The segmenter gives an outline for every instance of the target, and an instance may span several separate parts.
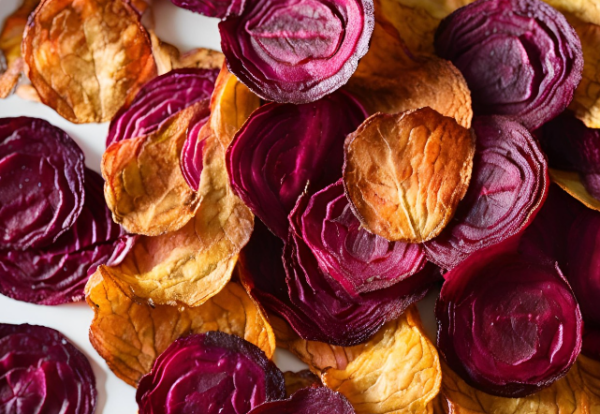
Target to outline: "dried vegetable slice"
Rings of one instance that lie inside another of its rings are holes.
[[[339,414],[354,414],[355,412],[351,404],[344,396],[325,387],[303,388],[287,399],[275,401],[266,402],[252,409],[248,414],[314,414],[318,413]]]
[[[576,33],[563,15],[540,0],[480,0],[456,11],[442,21],[436,33],[435,46],[438,55],[452,61],[464,76],[473,94],[473,107],[476,115],[505,115],[532,130],[539,127],[562,112],[571,102],[574,90],[580,82],[583,68],[583,60],[581,43]]]
[[[22,4],[11,15],[7,17],[0,33],[0,98],[5,98],[11,94],[15,88],[24,70],[24,62],[21,53],[21,43],[28,18],[40,2],[40,0],[24,0]]]
[[[140,22],[140,15],[126,0],[43,0],[32,16],[25,31],[22,47],[28,76],[43,102],[57,111],[62,116],[73,123],[105,122],[112,119],[121,106],[131,101],[140,88],[157,74],[148,34]],[[52,30],[58,26],[62,30]]]
[[[96,173],[86,168],[85,175],[85,202],[82,210],[74,224],[52,244],[41,248],[31,248],[24,250],[0,250],[0,293],[15,299],[38,304],[53,305],[83,300],[84,289],[89,273],[94,271],[98,265],[116,261],[114,254],[122,234],[121,228],[113,222],[103,196],[103,179]]]
[[[303,371],[293,372],[289,371],[283,372],[284,376],[286,392],[286,396],[289,397],[301,389],[309,387],[319,387],[323,385],[319,377],[311,372],[310,370],[301,370]]]
[[[242,13],[246,0],[171,0],[174,5],[209,17],[214,17],[223,19],[231,15],[236,16]]]
[[[20,117],[0,119],[0,249],[20,249],[43,247],[51,243],[72,226],[82,210],[84,201],[84,155],[80,148],[65,132],[43,120],[34,118]]]
[[[373,28],[373,0],[278,0],[274,2],[263,0],[247,0],[240,16],[230,16],[220,23],[221,45],[229,70],[256,94],[264,99],[282,103],[302,104],[315,101],[333,92],[345,84],[356,69],[359,60],[367,52]]]
[[[83,353],[78,350],[58,331],[46,327],[26,324],[20,325],[0,324],[0,405],[3,413],[27,413],[34,414],[51,413],[78,414],[94,414],[96,407],[96,380],[89,362]]]
[[[596,358],[595,360],[582,355],[578,359],[577,363],[578,371],[584,383],[586,395],[589,399],[590,412],[596,414],[600,408],[600,363]]]
[[[90,280],[86,288],[86,300],[95,313],[90,329],[90,341],[98,353],[104,358],[111,369],[119,378],[131,385],[135,386],[143,376],[149,372],[156,358],[175,340],[186,335],[218,330],[230,334],[239,336],[252,343],[264,351],[267,357],[271,358],[275,350],[275,338],[267,319],[260,308],[253,302],[241,286],[234,282],[229,283],[216,295],[198,307],[159,305],[152,305],[133,302],[112,278],[101,273],[96,273]]]
[[[494,247],[478,251],[445,275],[446,279],[436,305],[436,318],[438,322],[438,349],[447,364],[470,385],[489,394],[513,398],[531,395],[551,385],[564,376],[574,363],[581,349],[583,325],[580,309],[573,292],[556,264],[539,262],[516,254],[497,254]]]
[[[519,123],[500,117],[475,117],[473,127],[477,141],[472,177],[465,197],[459,204],[453,219],[440,235],[424,244],[428,259],[442,268],[450,269],[456,266],[474,252],[500,242],[520,232],[529,225],[541,207],[547,194],[549,181],[547,163],[543,153],[530,133]]]
[[[413,413],[422,413],[438,393],[442,379],[440,363],[435,347],[424,334],[420,322],[418,312],[415,307],[411,307],[396,320],[387,323],[374,337],[364,344],[352,347],[337,347],[322,343],[307,341],[297,338],[293,339],[289,334],[280,342],[280,330],[276,329],[278,345],[282,345],[293,352],[315,372],[321,372],[321,379],[326,386],[344,395],[352,404],[358,414]]]
[[[425,266],[425,254],[422,245],[397,242],[391,242],[364,229],[352,212],[341,179],[312,195],[306,202],[298,203],[299,208],[293,210],[291,219],[298,223],[299,234],[312,251],[321,269],[341,284],[348,293],[355,295],[387,288],[415,274]]]
[[[252,297],[256,298],[266,310],[285,318],[299,335],[305,339],[325,342],[338,345],[349,346],[364,342],[374,335],[386,322],[397,318],[412,304],[421,299],[429,289],[432,283],[439,277],[432,266],[427,266],[420,272],[388,288],[366,293],[358,296],[352,296],[334,279],[320,269],[310,249],[294,230],[285,245],[257,220],[251,240],[242,253],[240,261],[240,278]]]
[[[414,242],[424,242],[438,235],[454,215],[458,203],[465,195],[471,176],[475,146],[474,136],[453,119],[442,115],[428,107],[395,115],[379,114],[371,116],[353,133],[347,137],[345,145],[344,185],[354,213],[368,230],[391,241]]]
[[[199,123],[205,123],[209,113],[208,100],[204,99],[176,113],[165,121],[152,133],[116,142],[107,148],[102,160],[102,172],[107,182],[105,193],[107,202],[113,214],[114,220],[133,233],[154,236],[181,229],[195,214],[201,200],[200,194],[188,185],[180,167],[180,158],[189,130],[194,131],[193,126]]]
[[[216,331],[211,331],[206,333],[193,335],[176,340],[158,357],[153,366],[152,371],[141,379],[136,396],[140,414],[154,414],[174,412],[187,413],[200,412],[210,414],[247,413],[262,403],[282,399],[285,395],[283,374],[265,355],[259,348],[239,337]]]
[[[351,95],[340,91],[314,102],[302,105],[270,103],[257,109],[235,136],[227,151],[227,166],[233,190],[276,235],[285,240],[289,226],[287,217],[308,184],[314,192],[336,181],[341,177],[343,160],[343,143],[346,136],[357,128],[367,115],[362,106]]]
[[[587,207],[594,210],[600,211],[600,201],[591,194],[588,191],[582,181],[580,174],[576,172],[564,171],[551,168],[550,167],[549,172],[550,179],[566,192],[579,201]]]

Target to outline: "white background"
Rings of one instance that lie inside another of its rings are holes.
[[[42,325],[59,330],[71,340],[88,358],[96,375],[98,395],[97,414],[136,414],[135,390],[117,378],[91,346],[88,339],[88,331],[93,315],[92,310],[84,303],[70,304],[51,307],[18,302],[0,295],[0,322],[17,324],[26,323]],[[161,39],[177,46],[184,52],[195,47],[206,47],[220,50],[217,19],[207,18],[178,8],[172,5],[169,0],[154,0],[154,6],[156,25],[156,32]],[[12,95],[8,99],[0,100],[0,117],[28,116],[42,118],[63,129],[80,145],[86,156],[86,165],[99,172],[101,156],[105,148],[105,139],[109,124],[75,125],[63,119],[51,109],[42,104],[26,101]],[[435,330],[432,310],[437,291],[431,293],[419,306],[426,329],[433,339]],[[277,365],[284,370],[298,370],[307,367],[286,351],[278,350],[275,357]],[[17,8],[21,0],[0,0],[0,23]]]

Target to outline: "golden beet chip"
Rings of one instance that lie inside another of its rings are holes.
[[[96,272],[89,281],[86,287],[86,299],[89,305],[94,311],[94,317],[89,332],[90,342],[116,375],[129,384],[135,386],[142,376],[149,372],[157,356],[179,337],[216,330],[241,337],[259,347],[271,358],[275,349],[275,340],[272,329],[262,311],[250,298],[239,284],[232,282],[228,284],[215,296],[199,307],[176,306],[139,304],[129,298],[110,277],[103,277],[101,272]]]
[[[6,98],[14,89],[24,69],[24,63],[21,54],[21,44],[24,32],[27,22],[29,16],[41,1],[39,0],[24,0],[20,7],[5,20],[0,37],[0,98]]]
[[[587,190],[581,180],[579,173],[575,172],[558,170],[550,168],[549,173],[551,180],[566,192],[589,208],[600,211],[600,201],[592,196]]]
[[[579,367],[578,361],[570,370],[566,376],[547,388],[527,397],[519,398],[507,398],[490,395],[469,386],[442,362],[443,377],[441,394],[442,406],[446,406],[446,412],[456,414],[539,414],[590,413],[590,403],[588,393],[585,389]]]
[[[110,120],[122,105],[132,100],[140,87],[157,75],[148,34],[140,22],[140,15],[124,0],[43,0],[28,22],[23,41],[23,54],[27,67],[27,75],[38,92],[42,101],[68,120],[75,123],[105,122]]]
[[[600,3],[596,0],[543,0],[547,3],[561,12],[571,14],[575,17],[585,22],[589,22],[600,26]]]
[[[108,205],[112,212],[114,221],[120,224],[131,233],[141,234],[153,236],[180,229],[193,217],[200,203],[200,195],[191,189],[184,178],[180,166],[181,151],[189,130],[199,118],[205,118],[209,113],[208,102],[204,100],[196,103],[169,118],[154,132],[148,135],[124,140],[114,143],[108,147],[102,158],[102,173],[106,181],[105,188],[105,197]]]
[[[303,370],[298,372],[292,372],[290,371],[284,372],[285,385],[286,391],[286,396],[289,397],[297,391],[304,388],[314,386],[322,386],[322,383],[319,377],[308,370]]]
[[[224,60],[224,55],[220,52],[214,50],[203,48],[197,48],[189,51],[182,54],[176,47],[159,39],[151,29],[149,32],[151,37],[153,54],[157,65],[159,75],[164,74],[174,69],[185,68],[219,69],[223,66]]]
[[[428,107],[395,115],[377,114],[370,117],[353,133],[347,137],[345,146],[346,158],[343,175],[346,192],[356,215],[368,230],[391,241],[414,242],[424,242],[438,235],[452,217],[459,202],[466,192],[471,175],[475,145],[474,136],[452,118],[446,117]]]
[[[578,369],[583,381],[585,388],[585,392],[589,399],[590,411],[593,414],[600,413],[600,361],[586,357],[587,356],[581,355],[578,358],[577,363]]]

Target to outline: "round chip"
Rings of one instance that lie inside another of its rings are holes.
[[[442,115],[428,107],[395,115],[376,114],[367,119],[356,131],[347,137],[345,145],[344,185],[355,214],[368,230],[391,241],[424,242],[438,235],[454,214],[458,203],[465,195],[471,176],[475,146],[474,136],[453,119]]]
[[[157,75],[149,35],[140,22],[140,15],[124,0],[44,0],[31,16],[25,31],[22,47],[28,76],[43,102],[57,111],[62,116],[73,123],[105,122],[111,120],[120,107],[131,101],[141,86]]]

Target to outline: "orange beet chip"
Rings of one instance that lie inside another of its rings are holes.
[[[527,397],[519,398],[508,398],[489,395],[473,388],[468,385],[442,362],[442,369],[443,373],[442,388],[440,394],[441,406],[446,408],[446,412],[456,414],[533,414],[592,413],[596,411],[590,411],[590,395],[584,384],[579,360],[570,370],[566,376],[547,388]]]
[[[439,392],[442,377],[439,358],[435,347],[423,332],[416,307],[412,306],[398,319],[388,323],[370,340],[364,344],[347,348],[303,340],[299,338],[292,342],[290,336],[281,342],[279,335],[283,328],[274,326],[278,345],[291,350],[310,367],[313,372],[321,372],[321,379],[326,386],[344,395],[352,404],[358,414],[387,414],[422,413],[431,408],[430,404]]]
[[[103,272],[96,272],[89,281],[86,288],[86,299],[89,305],[94,311],[94,317],[89,332],[90,342],[116,375],[130,385],[136,386],[141,377],[149,372],[156,357],[179,337],[211,331],[219,331],[239,336],[259,347],[271,358],[275,349],[275,339],[270,325],[261,310],[250,298],[239,284],[232,282],[228,284],[215,296],[202,305],[197,307],[158,305],[153,306],[137,303],[127,296],[109,275],[103,277]]]
[[[581,180],[580,174],[576,172],[558,170],[550,168],[549,173],[551,180],[563,190],[582,203],[588,208],[600,211],[600,201],[591,195],[587,190]]]
[[[345,188],[354,212],[368,230],[391,241],[414,242],[424,242],[438,235],[452,217],[459,202],[465,195],[471,176],[475,146],[474,136],[453,119],[442,115],[428,107],[395,115],[377,114],[365,120],[358,129],[347,137],[345,145],[346,157],[343,174]]]
[[[140,22],[140,16],[126,0],[43,0],[29,20],[23,39],[23,54],[27,67],[26,73],[39,94],[42,101],[68,120],[75,123],[105,122],[110,120],[122,105],[130,101],[144,83],[157,75],[148,34]]]
[[[200,195],[191,189],[184,178],[180,166],[181,151],[189,130],[199,119],[206,118],[209,114],[208,101],[204,100],[194,104],[172,116],[160,125],[156,131],[148,135],[124,140],[114,143],[108,147],[102,158],[102,173],[106,181],[105,188],[105,198],[115,221],[132,233],[154,236],[180,229],[194,216],[200,202]]]
[[[4,25],[0,34],[0,63],[0,81],[0,98],[6,98],[14,89],[24,69],[24,63],[21,54],[21,44],[24,32],[27,22],[29,16],[41,1],[39,0],[24,0],[20,7],[4,20]]]

